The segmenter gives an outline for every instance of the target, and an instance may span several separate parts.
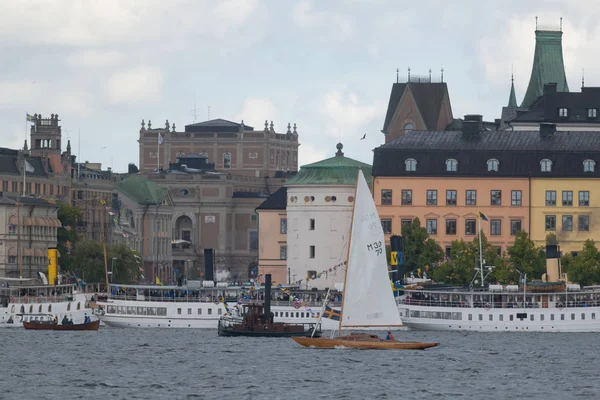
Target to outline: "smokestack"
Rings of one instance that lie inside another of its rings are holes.
[[[550,244],[546,246],[546,282],[560,282],[559,269],[559,250],[558,245],[554,244]]]
[[[264,306],[264,311],[265,319],[271,322],[272,324],[271,315],[271,289],[272,283],[271,278],[271,274],[265,274],[265,283]]]

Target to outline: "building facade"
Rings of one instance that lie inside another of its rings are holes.
[[[57,206],[35,197],[13,195],[0,192],[0,237],[2,238],[0,248],[0,277],[19,278],[38,278],[38,272],[48,273],[48,249],[57,247],[57,229],[62,225],[57,217]]]
[[[258,259],[259,275],[271,274],[273,282],[277,284],[291,283],[291,271],[287,266],[288,252],[287,231],[287,187],[282,187],[261,204],[256,210],[258,217],[258,235],[259,239],[258,244],[259,248],[258,255]]]
[[[373,170],[375,199],[385,231],[389,234],[400,234],[402,224],[417,216],[433,237],[447,250],[453,240],[472,240],[478,229],[477,215],[480,210],[489,220],[481,222],[481,227],[491,243],[503,251],[513,243],[514,234],[521,229],[528,232],[537,245],[544,245],[548,233],[555,233],[563,251],[573,251],[580,248],[584,237],[593,239],[600,231],[600,225],[595,224],[596,213],[593,186],[600,174],[595,166],[600,156],[600,132],[571,132],[557,131],[554,124],[543,124],[537,131],[482,131],[481,116],[466,116],[463,131],[429,132],[414,131],[376,149]]]
[[[288,265],[291,282],[303,281],[302,285],[308,288],[327,288],[336,283],[343,283],[344,276],[343,269],[333,268],[346,261],[352,213],[358,173],[358,168],[362,169],[365,176],[370,184],[371,166],[344,156],[343,145],[339,143],[334,157],[303,166],[297,175],[286,183],[287,191],[287,233]]]

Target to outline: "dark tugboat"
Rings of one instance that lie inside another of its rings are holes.
[[[265,291],[263,304],[258,303],[242,304],[241,316],[224,316],[219,319],[218,328],[218,336],[239,336],[262,337],[296,337],[300,336],[309,337],[320,337],[321,333],[321,329],[320,324],[315,323],[305,324],[294,324],[274,322],[274,315],[271,311],[271,274],[265,274]]]

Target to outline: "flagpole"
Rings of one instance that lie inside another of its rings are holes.
[[[26,194],[26,171],[27,167],[26,162],[27,162],[25,158],[25,152],[23,152],[23,184],[22,193],[24,197]]]
[[[480,255],[479,253],[480,259],[480,265],[481,283],[482,288],[484,285],[483,259],[482,250],[482,236],[481,221],[482,217],[480,212],[478,210],[478,214],[479,234],[479,247]]]
[[[160,138],[161,136],[159,131],[158,135],[157,144],[157,173],[160,173]]]

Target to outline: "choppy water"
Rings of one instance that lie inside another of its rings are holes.
[[[600,394],[598,375],[599,334],[488,334],[444,332],[398,332],[397,339],[441,342],[441,347],[421,351],[318,350],[302,348],[289,339],[220,338],[215,331],[185,330],[148,330],[101,328],[99,332],[41,332],[2,328],[0,335],[4,344],[0,359],[0,399],[55,399],[74,398],[97,399],[214,399],[362,399],[415,398],[533,399],[599,398]]]

